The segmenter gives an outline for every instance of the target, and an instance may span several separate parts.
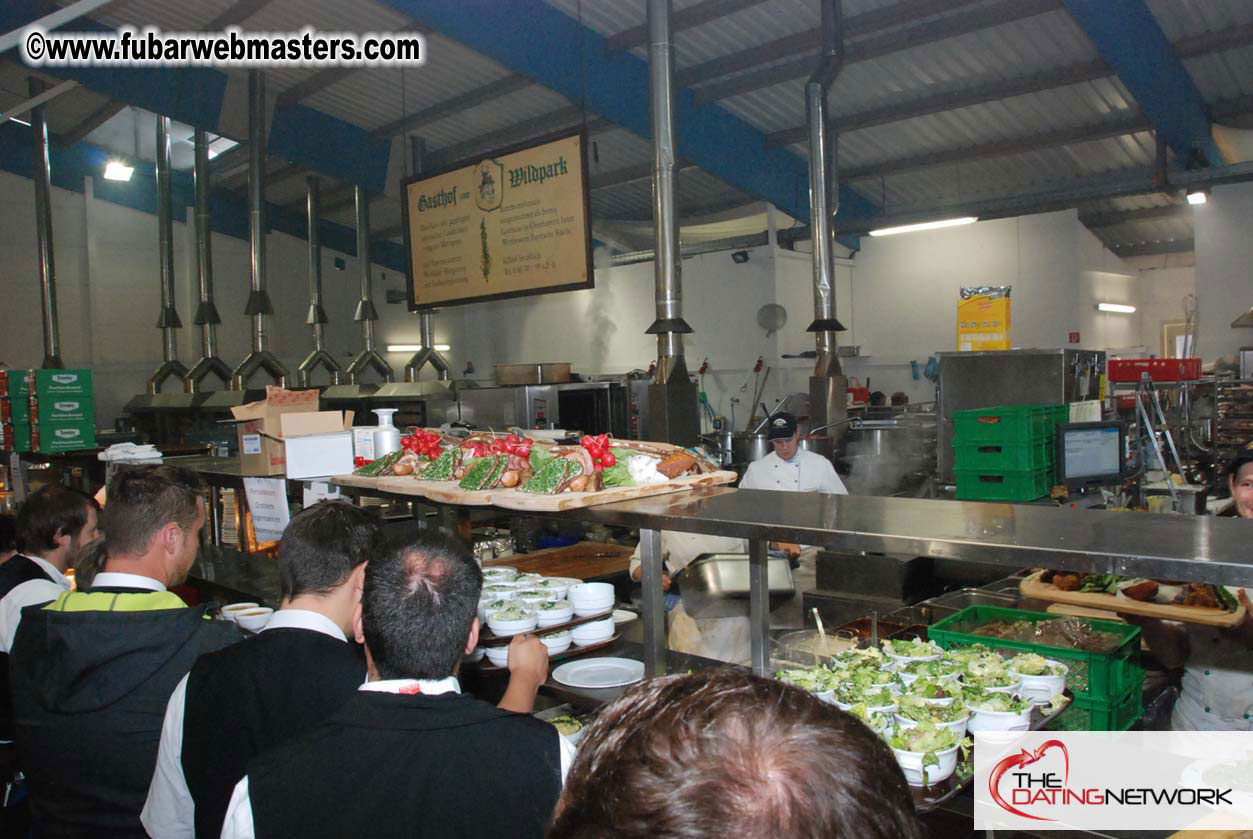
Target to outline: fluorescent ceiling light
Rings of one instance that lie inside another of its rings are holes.
[[[390,344],[386,346],[387,352],[392,353],[419,352],[422,348],[421,344]],[[450,351],[450,345],[444,344],[435,344],[433,348],[437,351]]]
[[[8,117],[8,121],[20,124],[27,127],[31,127],[31,123],[16,116],[11,116],[13,117]]]
[[[1103,303],[1097,303],[1098,310],[1105,312],[1124,313],[1128,314],[1136,312],[1136,307],[1132,305],[1119,304],[1113,303]]]
[[[1187,193],[1187,202],[1191,205],[1203,205],[1207,203],[1207,194],[1203,191],[1195,191]]]
[[[871,230],[869,235],[877,237],[912,232],[967,225],[978,221],[977,217],[970,216],[904,225]]]
[[[105,179],[117,181],[129,181],[133,173],[133,167],[125,164],[117,160],[111,160],[107,162],[103,175]]]

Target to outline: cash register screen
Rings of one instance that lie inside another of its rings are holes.
[[[1058,429],[1058,480],[1066,485],[1115,482],[1120,479],[1125,427],[1120,423],[1108,422],[1063,424]]]

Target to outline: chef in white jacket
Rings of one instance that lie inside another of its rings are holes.
[[[770,419],[768,426],[768,439],[775,450],[750,465],[739,485],[742,489],[752,489],[819,492],[834,494],[847,494],[847,490],[828,459],[816,453],[800,448],[796,417],[788,413],[779,413]]]

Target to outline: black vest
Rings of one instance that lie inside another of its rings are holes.
[[[263,632],[247,642],[201,657],[191,669],[187,685],[181,763],[195,806],[196,837],[218,838],[233,789],[254,757],[309,731],[340,708],[365,679],[365,659],[355,646],[317,631],[293,628],[277,628]]]
[[[19,554],[12,557],[0,566],[0,600],[7,596],[13,589],[27,582],[41,579],[54,582],[52,577],[38,564],[26,556]],[[13,710],[9,676],[8,651],[0,651],[0,740],[11,741],[13,737]]]
[[[257,759],[247,768],[256,839],[368,836],[372,839],[484,839],[491,837],[542,839],[561,789],[559,736],[553,726],[524,714],[509,713],[467,695],[404,695],[359,691],[337,713],[306,736]]]

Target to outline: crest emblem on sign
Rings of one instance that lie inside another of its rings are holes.
[[[499,208],[503,200],[504,181],[503,176],[503,165],[492,160],[483,160],[478,165],[476,169],[475,198],[476,204],[481,210],[489,212]]]

